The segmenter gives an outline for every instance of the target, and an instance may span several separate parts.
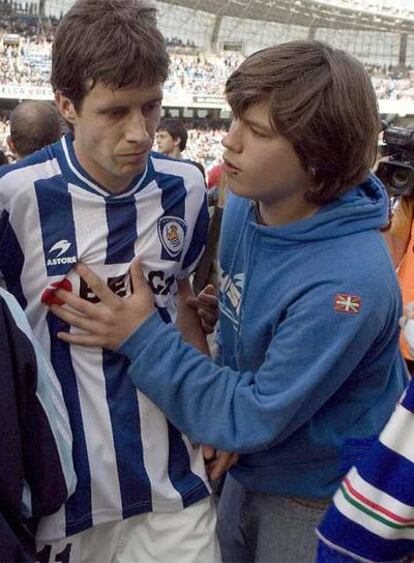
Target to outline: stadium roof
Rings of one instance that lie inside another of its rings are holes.
[[[279,22],[284,24],[297,25],[313,28],[323,27],[330,28],[384,31],[398,33],[405,32],[414,33],[414,10],[410,9],[406,3],[396,0],[389,2],[385,0],[243,0],[161,0],[164,2],[210,13],[220,16],[228,16],[238,18]]]

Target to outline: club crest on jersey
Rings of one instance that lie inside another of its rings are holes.
[[[162,244],[167,254],[174,258],[175,257],[182,252],[184,245],[187,229],[187,224],[185,220],[176,217],[166,216],[168,217],[163,217],[158,220],[158,233]]]

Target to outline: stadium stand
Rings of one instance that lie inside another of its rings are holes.
[[[245,56],[258,49],[277,42],[308,37],[324,40],[353,54],[365,63],[371,75],[383,114],[414,115],[414,11],[406,0],[281,0],[275,4],[261,0],[206,0],[171,0],[156,2],[159,12],[159,24],[167,38],[171,59],[171,72],[165,87],[164,111],[166,116],[187,120],[189,131],[188,157],[202,162],[207,169],[220,160],[220,143],[230,116],[222,94],[226,78]],[[49,85],[51,41],[60,17],[71,4],[71,0],[39,0],[22,3],[9,0],[0,0],[0,111],[10,110],[21,99],[52,99],[52,93]],[[0,148],[4,148],[4,139],[7,134],[7,123],[2,119],[0,123]]]

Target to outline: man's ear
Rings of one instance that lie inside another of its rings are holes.
[[[63,95],[61,92],[57,91],[55,94],[55,99],[56,105],[60,113],[65,120],[69,123],[73,125],[75,124],[77,114],[73,104],[70,99]]]
[[[181,137],[177,136],[179,137],[173,138],[173,143],[175,147],[179,146],[181,142]]]

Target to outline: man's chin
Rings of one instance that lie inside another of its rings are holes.
[[[144,173],[146,169],[148,157],[144,159],[139,160],[141,161],[132,162],[125,164],[121,167],[120,174],[121,177],[133,176]]]

